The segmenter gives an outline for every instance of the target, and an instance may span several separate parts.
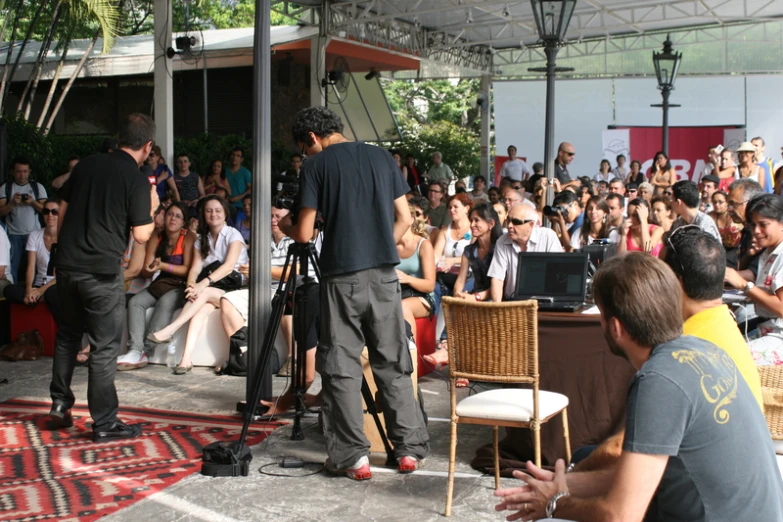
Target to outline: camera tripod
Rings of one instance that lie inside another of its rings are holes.
[[[255,373],[257,378],[251,396],[251,401],[244,411],[245,417],[240,438],[236,446],[240,451],[243,446],[257,406],[261,397],[263,376],[266,374],[280,322],[284,314],[287,296],[292,296],[294,333],[295,348],[292,352],[292,388],[295,404],[295,413],[291,440],[304,440],[304,435],[301,425],[301,419],[307,409],[304,400],[304,395],[307,390],[306,373],[306,352],[311,347],[307,346],[307,336],[311,326],[312,316],[308,314],[308,298],[312,292],[318,292],[316,280],[307,274],[311,262],[319,281],[320,275],[315,248],[311,243],[293,243],[288,249],[278,288],[273,299],[272,311],[266,328],[261,350],[261,356],[256,364]],[[361,391],[367,410],[372,416],[382,440],[387,456],[387,464],[391,465],[397,462],[392,448],[380,419],[377,407],[368,383],[363,376]],[[304,280],[302,285],[298,287],[297,282],[300,277]]]

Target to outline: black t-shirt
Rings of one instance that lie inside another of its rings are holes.
[[[118,150],[110,153],[91,156],[82,160],[75,166],[69,179],[60,192],[61,198],[68,203],[67,209],[58,239],[57,268],[69,271],[103,274],[119,274],[122,256],[127,246],[130,228],[151,223],[150,208],[150,186],[146,176],[141,172],[135,160],[125,152]]]
[[[346,142],[331,145],[318,154],[308,159],[301,167],[301,206],[318,210],[322,213],[324,220],[324,241],[320,257],[320,270],[324,277],[400,263],[393,235],[394,215],[394,200],[404,195],[409,189],[391,155],[382,148],[358,142]]]
[[[566,184],[572,181],[570,174],[566,165],[562,165],[555,161],[555,169],[554,176],[559,180],[561,184]]]

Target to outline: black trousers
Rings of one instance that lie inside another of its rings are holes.
[[[56,283],[45,291],[43,295],[43,300],[47,305],[52,316],[58,326],[62,324],[61,308],[59,302],[59,297]],[[3,295],[8,301],[20,304],[25,304],[24,299],[26,295],[26,285],[22,283],[16,283],[6,287],[3,291]]]
[[[91,274],[58,270],[56,286],[62,306],[62,321],[57,336],[50,393],[53,401],[72,407],[75,399],[70,387],[73,373],[84,332],[88,334],[91,350],[89,362],[88,393],[88,403],[93,422],[93,429],[101,429],[109,426],[117,420],[118,400],[115,385],[116,362],[120,348],[125,310],[124,286],[121,272],[111,275]]]

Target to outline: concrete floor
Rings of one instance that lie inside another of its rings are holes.
[[[320,466],[289,470],[280,468],[275,464],[281,456],[293,456],[319,463],[326,458],[324,440],[318,431],[316,418],[312,415],[303,421],[306,440],[290,441],[291,426],[280,428],[263,443],[254,448],[250,477],[211,479],[197,474],[104,519],[109,522],[147,520],[159,522],[200,520],[221,522],[278,520],[332,522],[365,521],[401,521],[422,522],[442,519],[446,493],[449,435],[449,395],[445,378],[433,373],[419,381],[430,420],[431,454],[422,470],[410,475],[402,475],[383,467],[384,455],[373,455],[374,478],[360,483],[322,473],[298,477],[318,470]],[[165,366],[150,366],[144,369],[118,373],[116,381],[121,404],[191,412],[234,413],[236,402],[245,398],[245,379],[236,377],[216,376],[207,368],[196,368],[186,376],[173,376]],[[493,478],[479,474],[468,466],[476,448],[491,441],[491,428],[478,426],[461,426],[459,432],[458,463],[452,521],[502,521],[504,516],[494,511]],[[15,363],[0,362],[0,377],[9,378],[9,385],[0,386],[0,402],[12,398],[31,398],[47,400],[52,360],[45,358],[39,361]],[[78,402],[86,402],[86,368],[76,368],[73,387]],[[262,475],[257,468],[272,462],[264,471],[290,474],[293,478]],[[280,393],[286,385],[286,378],[275,378],[274,393]],[[504,479],[504,485],[510,486],[517,481]],[[321,386],[316,382],[313,391]]]

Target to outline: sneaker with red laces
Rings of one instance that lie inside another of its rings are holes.
[[[325,463],[325,469],[331,474],[339,476],[345,476],[353,480],[360,481],[372,479],[372,473],[370,467],[368,456],[363,456],[356,461],[352,466],[344,469],[339,469],[334,466],[328,457]]]
[[[425,460],[412,456],[402,456],[398,461],[398,471],[404,474],[411,473],[419,469],[420,466],[424,464]]]

